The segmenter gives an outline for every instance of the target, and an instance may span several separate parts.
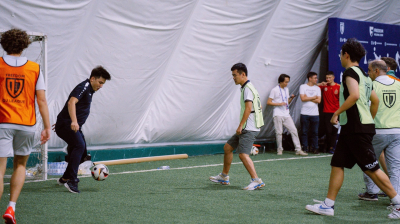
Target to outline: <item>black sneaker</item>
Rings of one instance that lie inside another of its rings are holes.
[[[377,201],[378,199],[378,195],[376,194],[370,194],[367,192],[363,193],[358,194],[358,196],[360,200],[373,201]]]
[[[71,181],[67,181],[64,185],[71,193],[80,193],[80,191],[78,189],[78,184],[76,183]]]
[[[57,181],[58,185],[60,185],[60,186],[64,185],[67,181],[64,181],[61,176]]]

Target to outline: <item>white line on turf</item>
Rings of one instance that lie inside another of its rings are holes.
[[[253,163],[267,162],[280,161],[292,160],[307,159],[312,159],[319,158],[330,157],[333,155],[324,155],[320,156],[316,156],[298,157],[285,158],[273,159],[261,160],[253,161]],[[195,166],[183,167],[171,168],[168,170],[177,170],[188,169],[199,168],[210,167],[221,166],[224,164],[222,163],[218,164],[212,164]],[[150,169],[148,170],[127,171],[123,172],[115,173],[110,173],[110,175],[129,174],[136,173],[140,173],[156,171],[164,171],[160,169]],[[34,180],[30,181],[27,181],[24,183],[41,182],[45,180]],[[85,175],[83,176],[78,177],[81,178],[92,177],[89,175]],[[237,162],[230,164],[233,165],[242,164],[242,162]],[[59,178],[52,178],[45,181],[48,181],[52,180],[56,180]],[[4,185],[9,185],[9,183],[4,183]]]

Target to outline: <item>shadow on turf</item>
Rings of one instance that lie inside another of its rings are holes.
[[[201,188],[204,190],[233,190],[237,191],[238,190],[242,190],[243,187],[239,186],[234,186],[230,185],[226,186],[227,185],[215,184],[211,183],[205,187]]]
[[[28,187],[24,187],[23,192],[34,192],[49,193],[60,192],[71,193],[63,186],[61,186],[57,184],[53,184],[46,187],[38,187],[32,186]],[[99,192],[99,189],[97,188],[91,188],[83,187],[78,189],[82,192]]]

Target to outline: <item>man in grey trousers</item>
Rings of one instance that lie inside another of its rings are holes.
[[[391,78],[387,74],[387,67],[384,61],[380,60],[375,60],[370,62],[368,68],[368,73],[373,82],[373,88],[379,98],[379,108],[374,120],[375,124],[376,132],[372,142],[375,153],[378,157],[384,150],[390,181],[397,192],[400,190],[400,114],[400,82]],[[366,175],[364,173],[364,181],[366,185],[366,192],[358,194],[359,199],[363,200],[374,201],[378,200],[379,187]]]

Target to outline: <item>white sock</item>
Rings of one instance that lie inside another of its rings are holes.
[[[221,176],[225,177],[229,176],[223,173],[221,173]]]
[[[332,200],[328,198],[326,198],[324,202],[326,206],[327,205],[329,207],[333,207],[335,202],[335,201]]]
[[[16,202],[9,201],[9,203],[7,207],[10,207],[10,205],[13,209],[15,213]]]
[[[392,197],[391,202],[396,205],[400,205],[400,197],[398,194],[393,198]]]

